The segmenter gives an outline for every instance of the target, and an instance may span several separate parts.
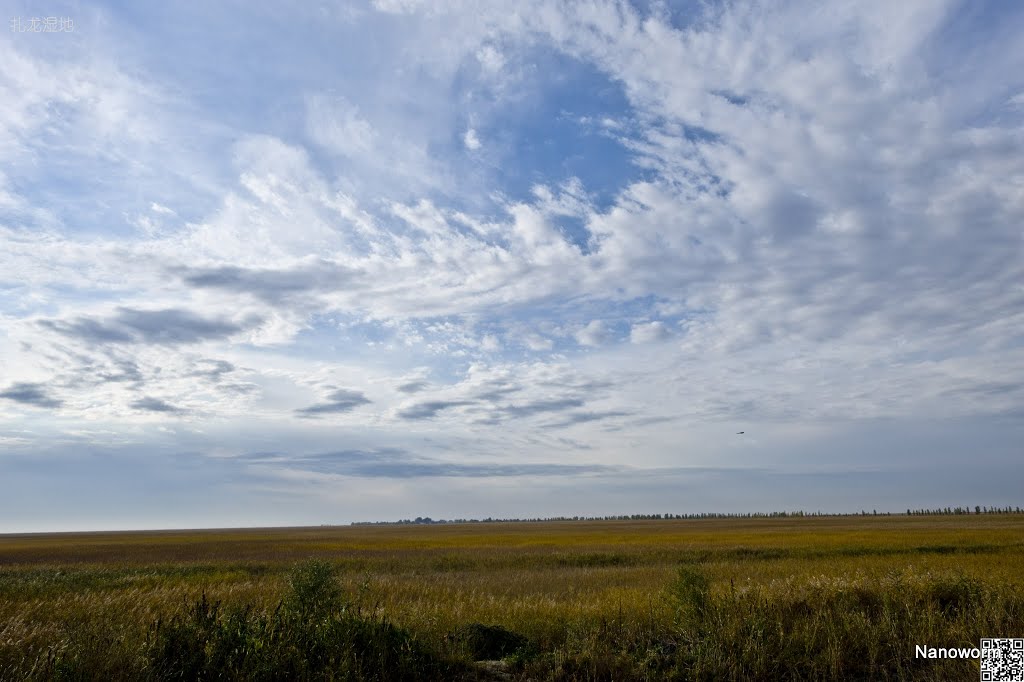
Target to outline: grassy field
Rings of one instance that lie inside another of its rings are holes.
[[[411,677],[503,679],[978,679],[978,661],[916,659],[914,647],[976,647],[981,637],[1024,637],[1024,515],[891,516],[529,523],[15,535],[0,536],[0,678],[174,678],[156,659],[168,656],[170,631],[180,654],[185,631],[212,657],[213,628],[236,628],[231,678],[256,678],[264,675],[251,664],[284,629],[281,613],[304,614],[294,570],[312,558],[323,560],[341,589],[332,637],[358,642],[366,627],[389,627],[397,647],[421,658],[384,660],[374,669],[355,648],[346,649],[362,667],[334,661],[321,670],[303,668],[300,675],[311,679],[390,679],[401,668]],[[471,663],[487,653],[476,635],[503,631],[471,630],[473,625],[500,626],[519,637],[503,665],[484,668]],[[190,631],[203,596],[221,609]]]

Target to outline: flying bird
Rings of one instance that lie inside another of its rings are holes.
[[[741,431],[737,432],[737,435],[741,435],[745,433],[744,431]]]

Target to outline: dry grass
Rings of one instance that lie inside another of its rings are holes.
[[[875,517],[579,522],[101,533],[0,536],[0,675],[22,675],[50,651],[71,645],[85,634],[103,641],[108,650],[131,658],[143,644],[149,624],[204,593],[213,599],[271,610],[284,595],[286,571],[304,558],[325,558],[337,567],[344,589],[365,608],[376,611],[440,648],[449,634],[466,623],[499,624],[529,637],[542,651],[575,651],[608,628],[632,628],[633,633],[679,633],[679,605],[666,596],[679,565],[696,566],[711,580],[711,591],[718,596],[757,593],[762,599],[792,599],[806,592],[838,594],[885,583],[905,590],[913,581],[953,575],[982,582],[1007,595],[1020,595],[1024,578],[1024,517],[993,515],[923,517]],[[547,660],[544,675],[567,678],[601,677],[598,667],[585,674]],[[981,632],[979,636],[1021,636],[1024,625],[1010,613],[1016,632]]]

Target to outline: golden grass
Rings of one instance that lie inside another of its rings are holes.
[[[308,556],[328,559],[338,568],[345,590],[366,609],[376,609],[424,639],[439,642],[460,625],[473,622],[504,625],[544,645],[560,645],[578,628],[625,622],[668,628],[676,615],[665,591],[680,564],[699,565],[712,580],[712,591],[757,589],[792,594],[807,587],[868,584],[890,577],[956,573],[1019,592],[1024,585],[1024,516],[1010,515],[737,519],[386,526],[25,535],[0,536],[0,670],[10,669],[75,634],[76,624],[97,623],[129,649],[144,639],[148,624],[204,592],[213,599],[272,608],[283,595],[285,571]]]

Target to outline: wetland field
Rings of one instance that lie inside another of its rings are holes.
[[[0,679],[504,679],[519,680],[978,679],[979,661],[918,656],[916,647],[977,647],[982,637],[1024,637],[1024,515],[1014,514],[923,515],[333,526],[302,528],[0,535]]]

